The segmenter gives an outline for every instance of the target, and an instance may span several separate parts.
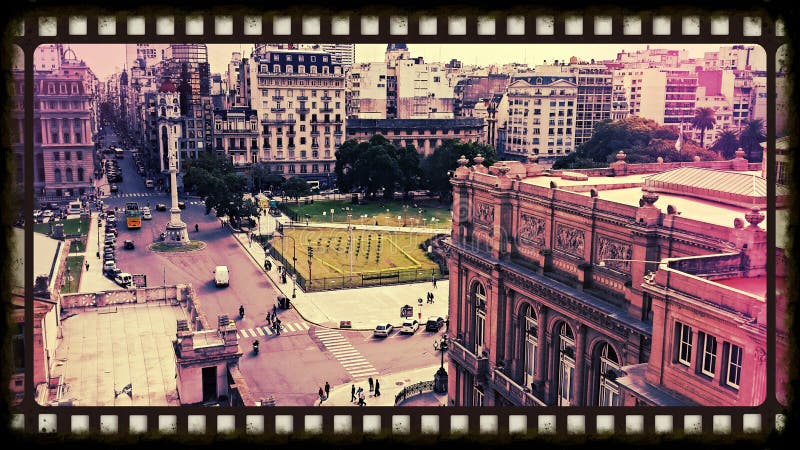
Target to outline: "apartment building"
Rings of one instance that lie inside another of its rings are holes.
[[[254,51],[250,62],[251,92],[251,108],[257,112],[260,123],[261,151],[259,161],[265,163],[269,170],[287,177],[300,176],[327,184],[331,182],[336,150],[341,145],[344,133],[345,101],[345,77],[341,66],[333,63],[329,53],[317,51],[306,51],[264,48]]]

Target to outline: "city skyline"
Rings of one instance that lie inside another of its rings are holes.
[[[489,66],[516,63],[533,66],[546,63],[551,65],[554,60],[567,61],[573,56],[587,62],[593,59],[597,61],[614,59],[619,52],[626,51],[633,52],[649,48],[658,48],[670,50],[687,50],[692,58],[701,58],[704,52],[718,51],[722,44],[663,45],[653,44],[602,44],[578,46],[559,44],[508,44],[500,46],[493,44],[407,44],[412,57],[422,57],[427,62],[448,62],[452,59],[456,59],[467,65]],[[126,57],[124,44],[70,44],[66,46],[72,49],[93,71],[100,80],[106,80],[109,76],[122,70]],[[232,52],[240,52],[244,56],[249,56],[254,44],[207,44],[211,73],[224,73],[231,58]],[[356,44],[356,63],[375,62],[383,62],[387,44]],[[759,54],[756,61],[766,61],[766,55],[762,47],[754,45]],[[765,63],[762,68],[756,67],[757,70],[766,70]]]

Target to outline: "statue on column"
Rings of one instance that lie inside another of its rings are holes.
[[[166,227],[166,235],[170,244],[183,245],[190,243],[186,224],[181,220],[180,209],[178,206],[177,181],[177,149],[168,149],[168,170],[170,177],[171,204],[170,213],[170,219]]]

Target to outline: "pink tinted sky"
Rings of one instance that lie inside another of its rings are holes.
[[[446,62],[453,58],[459,59],[465,64],[486,66],[492,64],[498,65],[515,62],[526,63],[531,66],[555,60],[567,60],[573,56],[585,61],[594,60],[614,59],[621,50],[633,51],[647,48],[646,44],[589,44],[585,45],[563,44],[407,44],[413,57],[422,56],[427,61],[439,61]],[[125,46],[120,44],[70,44],[78,57],[86,62],[101,80],[122,69],[125,59]],[[240,52],[245,56],[249,55],[253,44],[209,44],[208,47],[212,73],[225,73],[232,52]],[[383,61],[386,44],[356,44],[356,62]],[[702,57],[704,52],[718,51],[721,45],[697,44],[695,45],[651,45],[652,48],[686,49],[691,57]],[[759,54],[755,61],[765,61],[764,50],[757,46]],[[764,62],[761,67],[755,69],[767,70]]]

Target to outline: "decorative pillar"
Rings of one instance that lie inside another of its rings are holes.
[[[538,354],[536,356],[536,368],[534,377],[540,399],[543,394],[545,390],[543,385],[544,381],[547,376],[547,356],[549,348],[547,340],[547,322],[549,314],[549,309],[546,305],[541,305],[538,312],[537,321],[538,326],[537,329]]]
[[[583,406],[584,402],[585,392],[588,385],[584,380],[585,376],[586,361],[585,352],[586,339],[585,334],[587,330],[585,325],[579,323],[574,326],[575,340],[575,376],[573,380],[574,405]]]
[[[507,374],[511,375],[511,364],[513,357],[514,342],[516,342],[515,331],[519,328],[514,326],[515,294],[513,290],[509,289],[504,289],[505,293],[504,298],[504,328],[502,334],[504,340],[502,350],[502,355],[497,355],[501,358]]]
[[[190,243],[186,225],[181,219],[180,209],[178,206],[177,181],[177,149],[165,149],[168,151],[171,200],[172,205],[170,211],[170,219],[166,227],[166,234],[170,243],[180,245],[184,245]]]

